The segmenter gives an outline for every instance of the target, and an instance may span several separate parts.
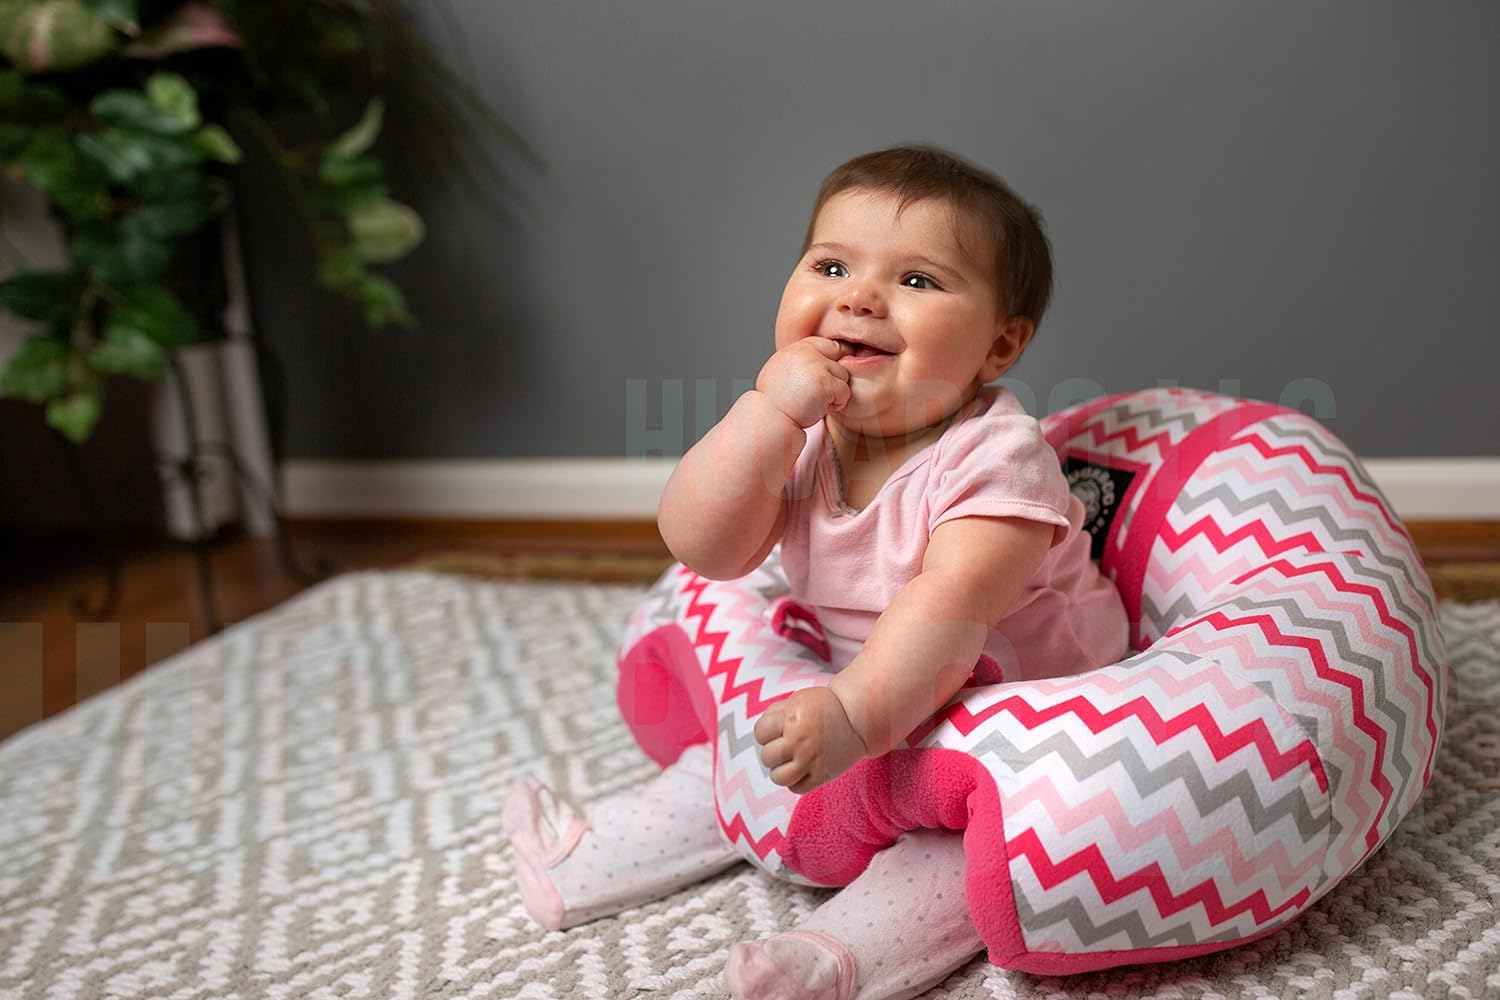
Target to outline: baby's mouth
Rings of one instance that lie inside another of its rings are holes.
[[[883,356],[892,353],[865,344],[848,340],[840,339],[836,342],[843,344],[851,350],[849,357],[860,358]]]

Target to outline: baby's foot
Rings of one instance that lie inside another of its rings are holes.
[[[791,930],[762,941],[744,942],[733,945],[725,972],[727,984],[735,1000],[849,1000],[853,990],[855,969],[853,958],[844,946],[829,936],[815,931]]]
[[[897,842],[876,854],[860,877],[827,900],[796,928],[763,941],[735,945],[726,967],[726,979],[735,998],[816,998],[820,1000],[909,1000],[937,985],[984,948],[968,913],[962,836],[948,831],[918,830],[905,833]]]
[[[513,785],[502,808],[502,824],[514,847],[517,876],[523,903],[532,917],[549,930],[560,930],[569,914],[568,909],[547,872],[565,861],[588,831],[588,823],[569,802],[558,797],[545,785],[528,775]]]
[[[502,812],[502,822],[514,848],[515,865],[522,902],[532,917],[549,930],[564,929],[660,898],[721,871],[739,859],[737,853],[720,832],[712,798],[712,748],[702,745],[686,750],[679,759],[647,783],[596,803],[587,816],[534,778],[525,777],[510,788]]]

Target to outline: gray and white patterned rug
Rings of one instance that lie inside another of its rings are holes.
[[[373,998],[726,997],[721,974],[731,943],[791,926],[829,894],[776,881],[744,865],[657,903],[558,934],[541,931],[522,910],[499,817],[502,794],[515,776],[533,772],[582,803],[613,793],[656,773],[620,722],[613,700],[614,643],[644,587],[487,582],[430,573],[356,573],[327,582],[0,744],[0,997]],[[976,959],[929,995],[953,998],[1500,998],[1500,603],[1443,606],[1455,691],[1443,752],[1422,806],[1366,866],[1283,932],[1229,953],[1178,963],[1049,980],[1003,971]]]

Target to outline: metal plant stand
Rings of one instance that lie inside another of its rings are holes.
[[[334,566],[327,557],[316,556],[310,569],[300,565],[292,549],[285,514],[273,484],[252,473],[236,449],[228,443],[200,441],[189,381],[175,352],[169,356],[168,378],[172,380],[188,447],[183,455],[158,460],[158,472],[185,485],[189,499],[193,531],[186,541],[192,546],[196,564],[200,604],[209,634],[220,632],[224,625],[218,614],[211,557],[213,538],[209,530],[199,485],[210,472],[204,458],[213,454],[226,462],[240,483],[246,486],[273,520],[278,563],[285,575],[305,585],[327,577]],[[116,526],[106,515],[84,469],[77,449],[58,433],[72,481],[85,503],[97,541],[105,580],[105,593],[97,606],[82,596],[74,598],[75,611],[87,618],[108,618],[117,609],[121,590],[121,561]]]

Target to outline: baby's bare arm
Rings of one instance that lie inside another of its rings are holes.
[[[806,440],[806,433],[755,389],[742,395],[722,420],[688,451],[671,475],[658,506],[658,527],[673,556],[701,575],[713,579],[734,579],[756,567],[780,538],[785,516],[782,492]]]
[[[961,688],[983,647],[990,624],[1001,619],[1026,586],[1050,548],[1053,526],[1022,519],[975,517],[944,523],[932,534],[921,574],[904,587],[880,618],[860,653],[824,687],[803,688],[768,708],[757,721],[753,732],[761,747],[760,757],[774,781],[801,795],[838,776],[862,758],[881,756],[939,709]]]
[[[762,369],[755,389],[740,396],[724,419],[687,452],[670,477],[658,507],[658,527],[673,556],[701,575],[713,579],[736,579],[758,566],[782,535],[786,513],[783,491],[806,441],[805,428],[822,419],[826,412],[848,401],[848,372],[836,362],[848,346],[813,336],[777,351]]]
[[[829,684],[871,757],[883,755],[952,698],[969,675],[984,646],[990,625],[1000,620],[1019,597],[1048,552],[1054,532],[1053,525],[1017,518],[967,517],[943,523],[932,534],[920,574],[905,586],[879,619],[861,651]]]

